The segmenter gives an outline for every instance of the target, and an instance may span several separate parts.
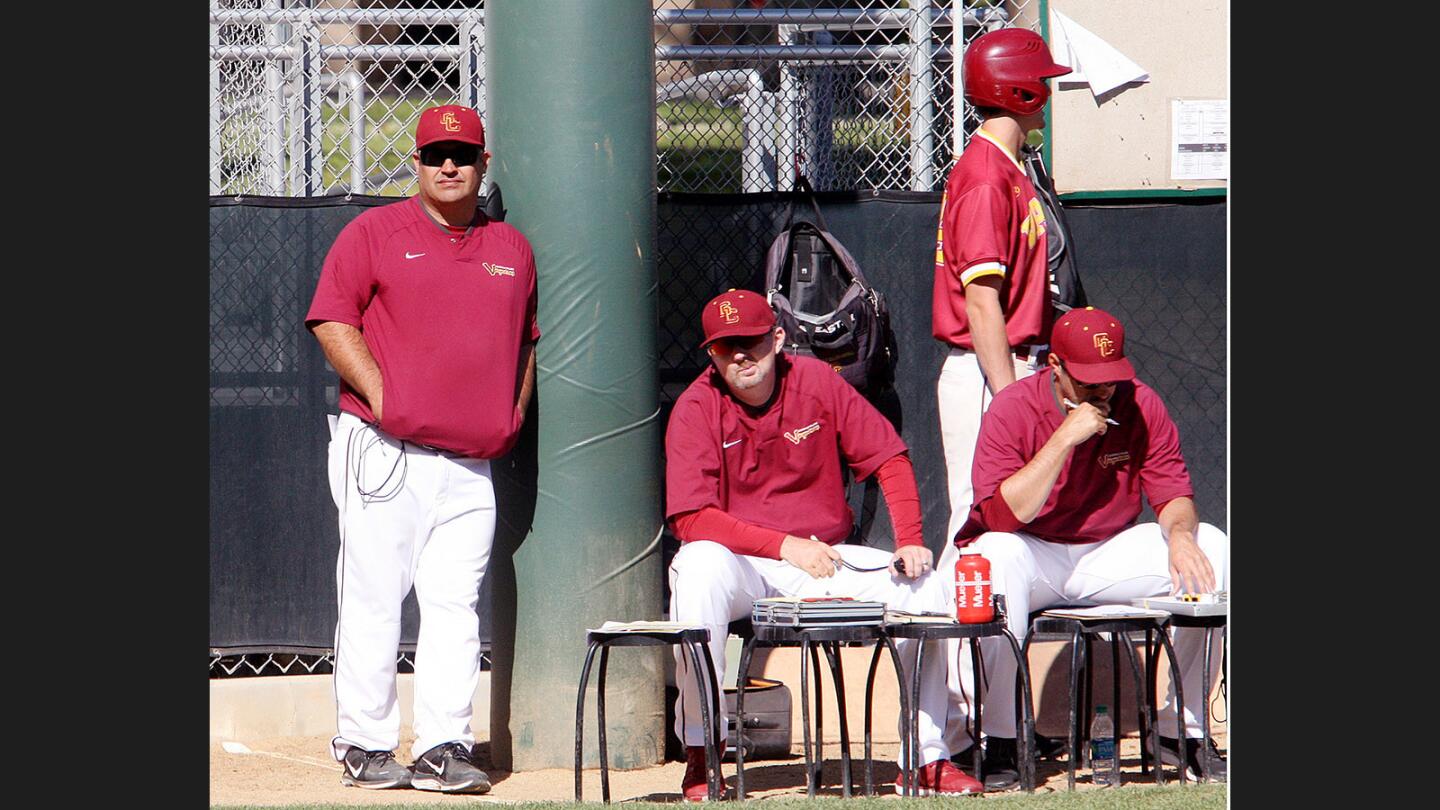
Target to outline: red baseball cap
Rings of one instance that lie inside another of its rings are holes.
[[[484,131],[479,115],[474,109],[459,105],[443,105],[428,108],[421,113],[416,129],[416,151],[432,143],[442,141],[456,141],[484,147]]]
[[[1058,314],[1051,333],[1050,351],[1063,362],[1068,373],[1078,381],[1088,384],[1100,384],[1133,379],[1136,372],[1124,352],[1124,327],[1116,317],[1107,312],[1091,307]]]
[[[705,348],[718,339],[732,337],[751,337],[763,334],[773,329],[776,324],[776,316],[764,295],[748,290],[737,290],[733,288],[707,301],[702,314],[702,325],[706,336],[700,348]]]

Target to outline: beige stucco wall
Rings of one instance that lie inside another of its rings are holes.
[[[1088,88],[1063,89],[1052,79],[1051,121],[1053,150],[1050,166],[1058,192],[1226,187],[1226,181],[1171,180],[1171,99],[1229,99],[1229,4],[1224,0],[1051,0],[1050,5],[1104,40],[1149,73],[1150,81],[1111,92],[1097,100]]]

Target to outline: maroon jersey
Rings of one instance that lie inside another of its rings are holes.
[[[342,230],[325,259],[306,322],[307,329],[327,320],[358,327],[379,368],[383,384],[383,430],[395,437],[480,458],[495,458],[507,452],[516,441],[521,415],[517,413],[520,347],[538,340],[535,260],[527,239],[512,226],[484,218],[463,236],[454,236],[428,215],[416,197],[363,212]],[[341,380],[340,408],[368,422],[376,421],[367,403]]]
[[[826,363],[809,357],[793,357],[780,353],[775,360],[778,391],[767,409],[758,412],[735,399],[714,368],[705,370],[677,399],[666,429],[666,518],[711,506],[754,525],[835,544],[849,538],[854,515],[845,497],[841,461],[851,466],[858,481],[871,475],[887,460],[907,449],[892,424]]]
[[[1118,383],[1111,401],[1110,418],[1119,423],[1073,448],[1042,509],[1029,524],[988,525],[986,502],[1000,496],[999,485],[1031,460],[1064,420],[1066,412],[1053,389],[1054,370],[1047,368],[1000,390],[983,417],[972,470],[975,498],[967,523],[956,535],[962,546],[987,530],[1020,531],[1057,543],[1088,543],[1106,540],[1134,524],[1141,510],[1141,493],[1154,507],[1193,493],[1176,428],[1157,392],[1138,380]]]
[[[1003,279],[999,293],[1010,347],[1047,343],[1053,316],[1049,286],[1045,214],[1037,193],[1015,156],[980,129],[952,168],[943,195],[937,240],[932,305],[932,333],[937,340],[972,351],[974,347],[965,307],[965,286],[978,278],[994,275]]]

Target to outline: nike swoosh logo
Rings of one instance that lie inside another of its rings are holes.
[[[424,252],[412,254],[407,251],[405,255],[406,259],[413,259],[427,255]]]
[[[352,776],[358,778],[363,767],[363,764],[358,765],[347,761],[346,764],[350,771]]]
[[[738,439],[728,442],[722,443],[722,448],[728,448],[743,441],[743,437],[742,439]]]

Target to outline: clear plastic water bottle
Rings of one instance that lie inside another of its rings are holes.
[[[1120,784],[1115,731],[1113,722],[1106,705],[1097,705],[1090,729],[1089,756],[1092,775],[1092,784],[1099,786],[1110,786]]]

